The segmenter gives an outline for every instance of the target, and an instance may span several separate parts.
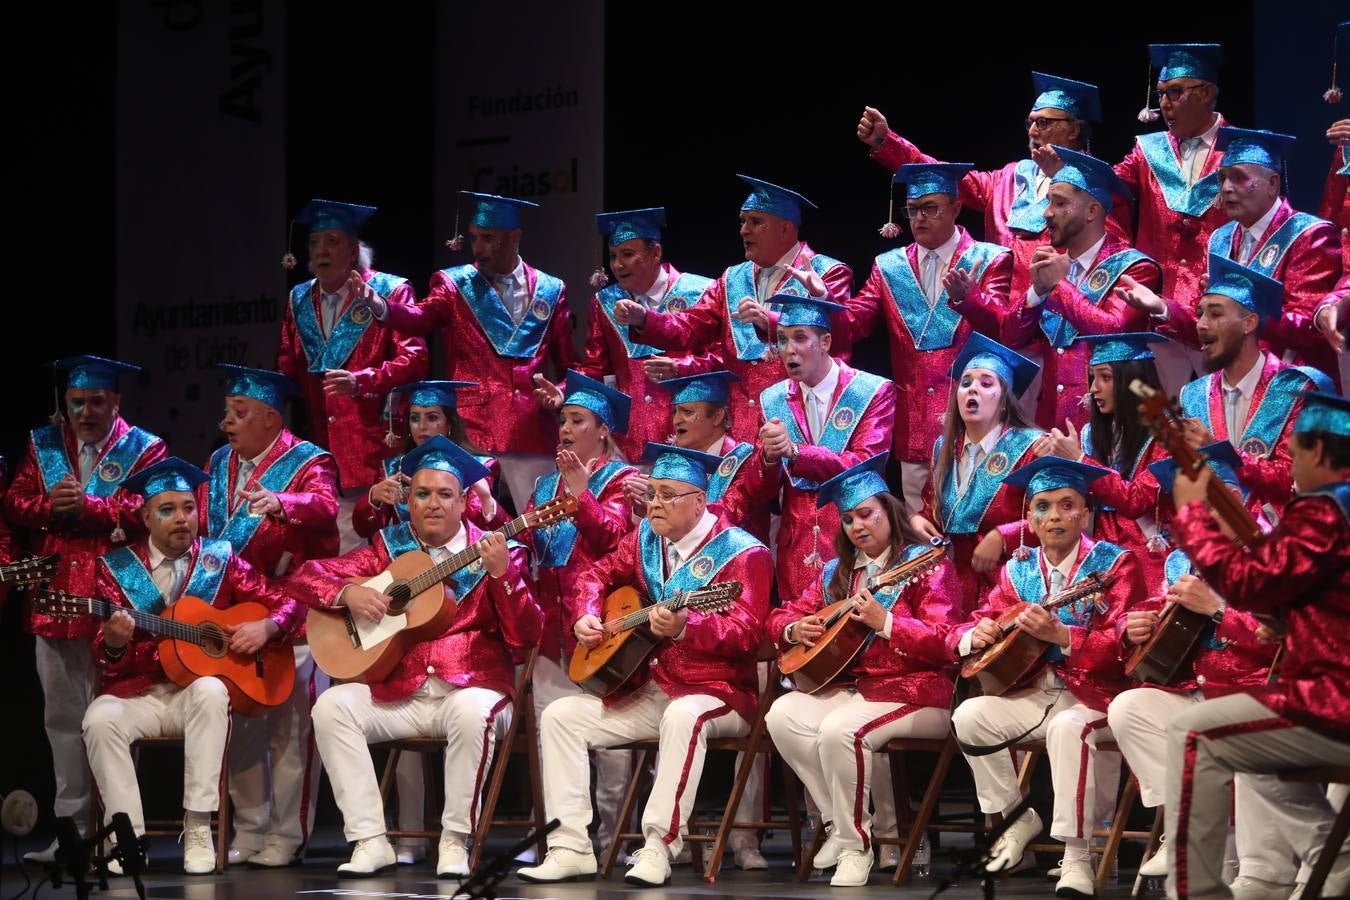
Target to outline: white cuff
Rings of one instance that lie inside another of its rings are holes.
[[[960,640],[957,647],[957,653],[958,657],[964,657],[970,655],[971,651],[971,645],[973,641],[973,634],[974,628],[972,627],[966,631]]]
[[[1043,304],[1048,294],[1044,297],[1038,294],[1034,286],[1028,288],[1026,298],[1025,305],[1028,309],[1038,307]]]
[[[883,627],[878,633],[882,636],[889,642],[891,639],[894,617],[892,612],[888,610]]]

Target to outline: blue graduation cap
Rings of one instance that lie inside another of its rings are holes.
[[[1198,452],[1206,458],[1206,462],[1220,480],[1233,486],[1242,487],[1236,471],[1243,464],[1240,457],[1231,443],[1225,440],[1203,446]],[[1147,465],[1148,469],[1155,477],[1162,493],[1171,493],[1179,466],[1174,458],[1169,457]]]
[[[1170,339],[1155,332],[1081,335],[1076,339],[1091,346],[1090,366],[1109,363],[1150,360],[1156,358],[1150,344],[1170,343]]]
[[[820,298],[806,297],[793,294],[779,293],[770,298],[769,303],[781,304],[778,324],[779,328],[798,326],[814,326],[828,331],[832,329],[831,316],[846,309],[843,305]]]
[[[819,509],[832,502],[842,514],[855,508],[870,497],[890,491],[884,475],[889,453],[884,451],[843,471],[820,485],[816,505]]]
[[[587,409],[596,414],[611,431],[622,433],[627,431],[632,399],[626,394],[570,368],[566,374],[563,406],[572,405]]]
[[[1128,188],[1115,173],[1113,167],[1108,163],[1084,153],[1056,145],[1052,145],[1065,164],[1051,179],[1051,184],[1066,183],[1085,191],[1091,195],[1108,211],[1112,208],[1113,196],[1117,195],[1134,199]]]
[[[1033,71],[1033,89],[1038,95],[1030,109],[1059,109],[1076,119],[1099,123],[1102,119],[1099,88],[1095,85]]]
[[[662,207],[658,207],[606,213],[599,213],[595,216],[598,229],[601,235],[605,237],[609,246],[613,247],[633,239],[660,240],[662,229],[666,224],[666,210]]]
[[[62,358],[54,361],[50,364],[54,370],[67,372],[66,387],[91,390],[106,389],[114,392],[118,391],[118,373],[140,373],[142,369],[135,365],[91,355],[77,355]]]
[[[1158,82],[1164,82],[1179,78],[1188,78],[1217,83],[1219,66],[1222,61],[1222,48],[1220,44],[1209,43],[1203,44],[1194,43],[1190,44],[1150,44],[1148,48],[1152,65],[1159,69]]]
[[[1209,272],[1210,282],[1206,294],[1215,294],[1228,297],[1256,315],[1264,322],[1266,318],[1277,319],[1281,317],[1284,298],[1284,290],[1282,282],[1220,255],[1211,253],[1209,257]]]
[[[950,378],[958,380],[965,371],[974,368],[983,368],[994,372],[1012,387],[1014,393],[1019,396],[1029,387],[1041,367],[1032,360],[977,332],[972,332],[956,358],[949,373]]]
[[[721,458],[709,453],[662,443],[648,442],[643,449],[642,461],[654,463],[649,477],[679,481],[706,491],[708,476],[722,464]]]
[[[402,474],[411,478],[417,471],[428,468],[451,473],[456,477],[462,490],[490,475],[489,470],[472,455],[442,435],[435,435],[403,456],[400,468]]]
[[[907,200],[934,194],[944,194],[954,197],[958,195],[960,179],[975,166],[971,163],[918,163],[901,165],[893,177],[893,183],[902,183],[907,185],[906,194]]]
[[[226,392],[226,396],[247,396],[272,406],[279,411],[283,411],[287,399],[298,394],[296,387],[287,377],[276,371],[258,369],[219,362],[216,367],[231,374],[234,378]]]
[[[513,230],[521,227],[520,210],[524,208],[537,208],[539,204],[529,201],[470,191],[459,191],[460,195],[471,198],[475,204],[475,210],[470,223],[482,229],[492,229]]]
[[[751,186],[752,191],[741,207],[742,211],[755,211],[767,213],[790,221],[795,225],[800,226],[803,205],[816,209],[815,205],[801,194],[783,187],[745,175],[737,174],[739,179]]]
[[[208,474],[196,466],[177,457],[167,457],[126,478],[120,486],[130,493],[141,495],[146,501],[158,494],[166,491],[193,492],[197,486],[210,480]]]
[[[423,380],[393,388],[391,392],[396,394],[407,393],[411,406],[439,406],[451,411],[456,408],[458,388],[479,387],[479,382],[443,380]]]
[[[1085,498],[1088,496],[1088,483],[1107,474],[1109,469],[1046,455],[1014,470],[1003,479],[1005,484],[1024,488],[1028,499],[1041,492],[1066,488],[1072,488]]]
[[[1239,128],[1224,126],[1219,128],[1214,149],[1224,151],[1221,167],[1245,163],[1255,164],[1281,173],[1285,170],[1284,163],[1297,140],[1295,136],[1264,130]]]
[[[377,207],[320,199],[311,199],[296,217],[296,221],[309,225],[310,234],[328,230],[338,230],[356,238],[360,228],[376,211]]]
[[[1350,399],[1332,394],[1313,391],[1301,391],[1296,394],[1302,399],[1303,403],[1293,429],[1294,433],[1320,431],[1343,437],[1350,437]]]
[[[694,402],[708,402],[725,406],[729,400],[729,384],[734,381],[740,381],[739,377],[728,371],[720,370],[664,380],[659,384],[670,393],[672,405]]]

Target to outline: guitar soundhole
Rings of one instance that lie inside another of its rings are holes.
[[[217,659],[225,657],[228,651],[228,637],[220,626],[211,622],[205,622],[200,627],[201,636],[200,645],[208,656]]]
[[[411,592],[407,582],[395,582],[384,590],[391,599],[387,615],[400,615],[404,614],[412,599]]]

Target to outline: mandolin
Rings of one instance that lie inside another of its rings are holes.
[[[850,617],[855,598],[849,597],[823,607],[817,614],[824,620],[825,631],[810,648],[804,644],[794,645],[781,653],[779,667],[781,672],[792,677],[798,690],[813,694],[845,672],[870,641],[874,633],[867,625]],[[949,549],[949,541],[934,537],[932,548],[911,560],[878,575],[867,587],[872,591],[897,583],[907,586],[928,573],[944,559]]]

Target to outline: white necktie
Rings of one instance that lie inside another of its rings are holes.
[[[1240,388],[1224,388],[1225,398],[1225,413],[1227,429],[1229,438],[1233,439],[1241,435],[1244,423],[1239,419],[1238,406],[1242,393]]]
[[[1065,579],[1062,571],[1057,568],[1051,568],[1049,577],[1050,579],[1049,593],[1051,598],[1061,592],[1064,586]]]
[[[679,567],[682,561],[680,554],[674,543],[667,541],[666,562],[667,569],[666,574],[667,578],[673,575]]]
[[[1197,162],[1200,156],[1201,140],[1200,136],[1180,141],[1181,148],[1183,169],[1188,187],[1194,184],[1196,177]]]
[[[1084,273],[1084,267],[1076,260],[1072,260],[1069,267],[1067,276],[1070,281],[1076,288],[1080,283]]]
[[[166,604],[172,604],[177,598],[182,587],[188,556],[186,554],[176,559],[164,558],[152,574],[152,579],[159,589]]]
[[[238,470],[235,486],[236,499],[240,491],[246,489],[248,482],[256,468],[256,464],[250,460],[246,460],[241,463]]]
[[[813,389],[804,389],[808,428],[810,432],[809,438],[812,444],[817,443],[821,430],[821,412],[819,400]]]
[[[331,335],[336,323],[338,310],[341,300],[341,295],[337,293],[323,293],[321,297],[322,321],[323,332],[325,337]]]
[[[862,582],[860,586],[869,589],[876,577],[880,568],[876,561],[872,561],[867,564],[864,569]]]
[[[98,455],[98,449],[92,444],[87,443],[81,446],[79,454],[79,467],[81,484],[87,484],[94,470]]]
[[[502,303],[514,321],[518,324],[521,318],[515,296],[514,285],[514,278],[510,275],[494,277],[494,284]]]
[[[1250,230],[1243,228],[1242,235],[1237,261],[1246,264],[1252,252],[1256,240]]]
[[[938,253],[934,250],[929,250],[926,254],[922,264],[923,288],[925,296],[930,305],[936,304],[938,296],[938,277],[939,260]]]
[[[1042,172],[1038,169],[1034,180],[1035,196],[1037,201],[1045,199],[1048,195],[1050,184],[1050,179]]]
[[[756,286],[757,300],[762,303],[766,301],[768,297],[772,295],[772,287],[779,271],[779,266],[771,266],[760,269],[756,282]]]

